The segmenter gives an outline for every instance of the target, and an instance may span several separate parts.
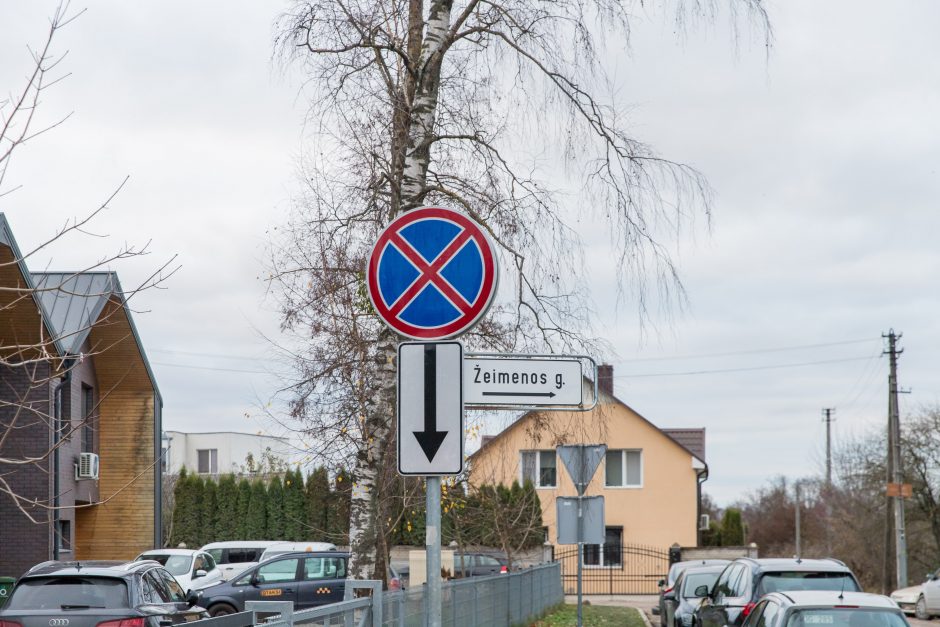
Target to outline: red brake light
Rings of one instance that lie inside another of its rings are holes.
[[[128,618],[116,620],[106,621],[98,623],[96,627],[145,627],[145,620],[141,616],[136,618]]]
[[[671,587],[664,588],[662,592],[665,594],[670,592],[673,590],[674,586],[669,586]]]
[[[0,627],[23,627],[20,623],[13,621],[4,620],[0,620]]]
[[[743,608],[742,613],[743,617],[747,617],[750,613],[756,606],[756,603],[752,602],[746,604]]]
[[[504,574],[509,572],[507,566],[503,565],[502,567],[501,565],[500,572],[502,574]]]

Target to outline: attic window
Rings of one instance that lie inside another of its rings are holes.
[[[610,487],[642,487],[642,450],[611,450],[606,453],[605,476],[605,486]]]
[[[556,454],[554,450],[543,450],[539,451],[521,451],[522,478],[523,482],[527,480],[532,482],[536,488],[557,487],[557,469]]]

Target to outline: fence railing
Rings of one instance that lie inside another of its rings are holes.
[[[186,627],[249,627],[262,624],[266,627],[292,627],[296,625],[334,627],[423,627],[426,623],[425,586],[384,593],[377,582],[351,581],[347,582],[346,601],[295,612],[291,602],[253,601],[246,603],[246,612],[188,623]],[[509,627],[530,622],[564,600],[560,564],[555,562],[512,573],[448,581],[442,584],[442,627]],[[354,588],[372,588],[370,597],[352,598]]]

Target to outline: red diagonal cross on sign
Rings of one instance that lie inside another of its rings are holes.
[[[461,249],[471,237],[471,233],[465,228],[451,242],[429,265],[408,242],[397,233],[391,234],[390,241],[416,268],[420,272],[420,276],[401,295],[390,307],[390,314],[397,317],[401,312],[421,291],[427,283],[431,283],[456,307],[465,315],[473,306],[440,275],[440,271]]]

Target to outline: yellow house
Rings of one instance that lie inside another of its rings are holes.
[[[510,484],[515,480],[532,480],[540,497],[547,542],[555,545],[555,556],[563,561],[566,591],[570,588],[572,570],[563,559],[577,547],[557,546],[556,497],[577,495],[576,489],[554,448],[564,444],[606,444],[608,448],[585,494],[605,496],[605,545],[585,545],[584,566],[599,583],[592,588],[595,593],[647,593],[656,591],[656,582],[668,567],[668,550],[671,545],[697,546],[700,511],[701,483],[707,478],[704,429],[660,429],[613,395],[613,366],[605,365],[598,368],[598,405],[590,412],[528,412],[497,436],[485,437],[482,447],[470,457],[470,481],[475,484]]]

